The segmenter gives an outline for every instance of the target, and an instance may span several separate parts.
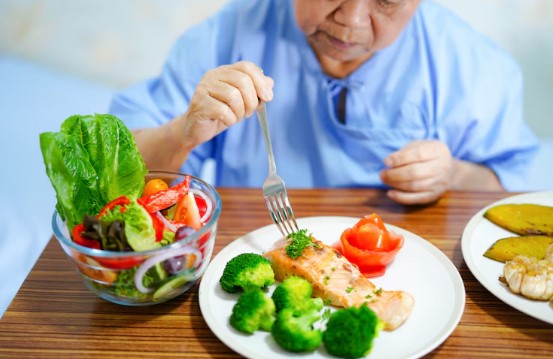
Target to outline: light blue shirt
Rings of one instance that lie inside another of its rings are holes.
[[[256,63],[275,80],[274,100],[267,105],[269,124],[278,171],[289,187],[384,187],[379,177],[385,156],[415,140],[433,139],[445,142],[455,158],[485,165],[493,170],[508,190],[524,188],[526,168],[538,147],[538,141],[523,120],[523,82],[520,68],[507,54],[446,9],[428,0],[423,1],[412,20],[393,44],[377,53],[346,79],[338,80],[324,74],[304,35],[296,25],[292,0],[233,0],[219,12],[182,35],[174,46],[159,77],[143,82],[121,93],[114,99],[110,112],[121,118],[130,128],[153,127],[168,121],[186,110],[197,84],[206,71],[221,65],[246,60]],[[260,187],[267,176],[267,154],[256,116],[233,126],[210,141],[196,148],[180,170],[198,176],[206,159],[216,159],[215,186]],[[333,96],[343,85],[348,88],[345,125],[337,120]]]

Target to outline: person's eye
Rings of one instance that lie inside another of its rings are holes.
[[[396,6],[402,3],[405,0],[377,0],[378,5],[382,6],[383,7],[389,7]]]

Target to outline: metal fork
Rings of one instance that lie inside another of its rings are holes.
[[[285,184],[282,178],[277,175],[276,166],[268,128],[266,107],[264,102],[260,102],[257,108],[257,115],[263,134],[268,155],[269,174],[263,185],[263,193],[271,217],[284,237],[299,230],[289,201]]]

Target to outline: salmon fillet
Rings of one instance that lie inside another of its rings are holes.
[[[307,247],[301,256],[294,259],[289,257],[286,253],[285,248],[289,241],[284,238],[275,243],[273,247],[262,255],[271,262],[274,271],[276,280],[281,281],[290,276],[296,275],[302,277],[311,282],[313,289],[313,295],[327,301],[333,306],[342,307],[359,306],[366,303],[384,323],[384,329],[390,331],[399,327],[409,316],[414,305],[414,297],[408,293],[401,291],[386,291],[376,287],[373,283],[360,272],[356,265],[351,263],[335,249],[319,241],[314,241],[319,245]]]

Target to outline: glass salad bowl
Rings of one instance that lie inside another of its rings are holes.
[[[122,251],[104,250],[78,244],[73,240],[65,223],[56,210],[53,215],[52,223],[54,235],[89,289],[103,299],[122,305],[139,306],[157,304],[171,299],[187,291],[204,273],[211,259],[217,232],[217,224],[221,210],[221,199],[214,188],[202,180],[190,175],[189,191],[193,196],[199,209],[197,213],[201,223],[196,230],[188,226],[177,227],[160,212],[156,213],[167,228],[175,233],[172,241],[162,244],[155,248],[142,251]],[[150,171],[146,177],[146,182],[152,179],[163,179],[170,187],[183,181],[187,175],[174,172]]]

